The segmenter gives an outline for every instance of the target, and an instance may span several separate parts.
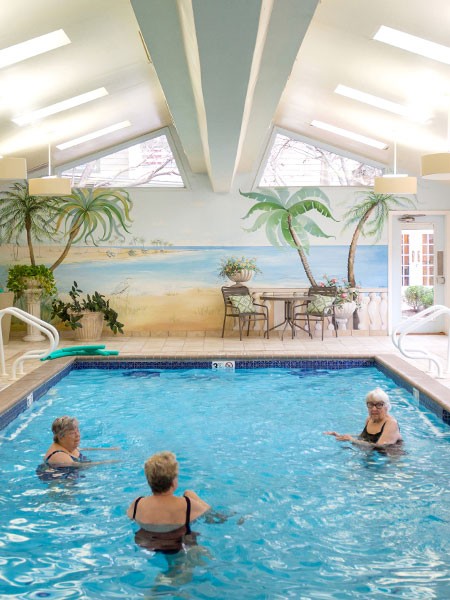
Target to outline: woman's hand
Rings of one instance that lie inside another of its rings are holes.
[[[349,434],[340,434],[334,431],[328,431],[326,432],[322,432],[326,435],[330,435],[333,436],[339,441],[352,441],[355,439]]]

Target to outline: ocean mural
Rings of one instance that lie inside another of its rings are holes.
[[[99,290],[106,295],[151,295],[198,288],[217,288],[226,283],[217,274],[221,258],[247,256],[255,257],[262,272],[254,281],[260,287],[305,287],[309,285],[296,252],[291,248],[277,248],[269,246],[224,246],[220,247],[210,246],[173,246],[168,250],[154,252],[146,248],[141,255],[137,249],[131,256],[126,254],[122,260],[117,258],[118,249],[92,248],[97,255],[102,255],[103,260],[96,261],[94,256],[87,262],[69,262],[62,263],[55,271],[57,287],[60,292],[68,291],[75,279],[88,292]],[[357,283],[360,287],[387,288],[387,245],[373,246],[359,246],[357,253],[355,270]],[[347,246],[316,246],[311,249],[309,257],[311,268],[318,280],[324,275],[341,278],[346,277]],[[0,281],[6,282],[7,268],[4,264],[0,269]]]
[[[255,257],[262,272],[252,282],[255,286],[271,288],[282,287],[308,287],[309,285],[298,256],[294,249],[268,246],[172,246],[168,249],[94,247],[73,246],[68,257],[55,271],[58,294],[64,299],[74,280],[87,293],[98,291],[111,299],[111,307],[118,311],[121,322],[125,323],[125,333],[147,335],[171,332],[206,331],[220,331],[223,317],[223,303],[219,287],[232,283],[217,277],[221,259],[232,256]],[[381,288],[387,287],[387,246],[360,246],[357,253],[355,269],[360,287]],[[310,249],[309,258],[311,268],[319,281],[325,276],[345,278],[348,246],[315,246]],[[51,255],[59,252],[58,248],[45,247],[38,250],[38,261],[50,265]],[[9,263],[0,266],[0,283],[5,287]],[[49,300],[42,305],[42,317],[50,319]],[[19,255],[17,262],[24,262]]]
[[[324,277],[346,279],[349,248],[339,236],[344,222],[333,215],[340,202],[332,201],[320,188],[303,188],[293,191],[281,188],[265,194],[250,192],[240,194],[255,202],[249,209],[236,202],[235,220],[228,222],[217,215],[205,233],[202,205],[191,202],[179,207],[176,219],[185,226],[171,235],[169,226],[173,221],[173,206],[160,196],[154,195],[155,201],[148,203],[148,198],[132,201],[127,190],[75,189],[70,197],[46,202],[28,195],[27,183],[19,183],[0,195],[0,232],[3,236],[0,257],[0,286],[6,287],[8,268],[17,264],[42,264],[50,267],[54,274],[59,295],[64,301],[74,281],[86,293],[98,292],[109,298],[127,332],[146,336],[157,332],[221,331],[223,304],[220,287],[230,283],[219,278],[218,273],[222,259],[244,257],[255,258],[261,271],[250,284],[259,288],[307,288],[313,282],[320,282]],[[358,244],[354,258],[355,284],[365,288],[387,288],[387,246],[378,243],[373,245]],[[42,302],[42,317],[50,320],[50,298]],[[187,231],[189,240],[200,240],[196,245],[181,245],[180,241]],[[367,201],[361,208],[370,214],[376,204]],[[222,239],[226,230],[226,245],[213,245],[215,239]],[[374,229],[379,233],[385,224],[380,222]],[[242,231],[249,236],[242,246]],[[208,237],[211,245],[200,241]],[[357,220],[365,217],[355,213]]]

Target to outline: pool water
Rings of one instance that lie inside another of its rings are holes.
[[[0,449],[0,597],[5,598],[132,599],[145,598],[236,599],[287,598],[342,599],[361,598],[450,599],[450,429],[416,404],[412,396],[375,368],[355,368],[346,370],[256,369],[229,371],[194,370],[128,371],[83,370],[73,371],[1,433]],[[199,533],[198,545],[177,556],[154,554],[134,545],[135,526],[124,514],[132,499],[148,493],[142,464],[154,451],[174,450],[180,463],[179,490],[193,489],[227,519],[199,519],[192,528]],[[77,477],[47,482],[36,477],[36,468],[51,440],[51,422],[65,413],[79,418],[83,446],[121,446],[119,453],[88,453],[91,459],[119,458],[121,462],[95,466],[77,473]],[[360,433],[366,414],[364,395],[379,385],[389,393],[405,442],[405,453],[392,456],[361,449],[322,434],[325,430]]]

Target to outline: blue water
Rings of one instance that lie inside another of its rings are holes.
[[[84,290],[90,292],[96,289],[107,295],[124,293],[141,295],[202,287],[217,287],[223,284],[217,275],[221,259],[233,256],[255,257],[262,273],[254,279],[255,284],[263,286],[300,287],[309,285],[298,255],[294,248],[256,247],[173,247],[171,252],[143,255],[139,248],[133,248],[137,255],[126,260],[115,260],[81,263],[64,263],[56,269],[55,274],[58,290],[64,292],[69,290],[75,279]],[[356,282],[363,287],[387,287],[387,246],[360,246],[357,250],[355,265]],[[320,281],[324,275],[341,278],[347,275],[348,246],[316,246],[311,248],[308,260],[316,280]],[[0,281],[6,282],[6,266],[0,269]]]
[[[138,599],[142,598],[235,599],[287,598],[354,599],[443,599],[450,598],[450,493],[448,487],[450,464],[450,429],[415,404],[411,396],[374,368],[357,368],[344,371],[265,369],[219,372],[206,370],[128,371],[74,371],[3,432],[0,447],[0,594],[2,598]],[[225,522],[208,523],[203,518],[195,523],[199,545],[174,558],[151,554],[133,544],[134,525],[124,514],[133,498],[148,493],[142,463],[154,452],[168,449],[176,452],[180,465],[180,491],[194,489],[218,511],[229,516]],[[50,425],[55,417],[69,413],[79,418],[84,446],[121,445],[118,464],[97,465],[81,472],[77,478],[53,482],[40,481],[34,472],[51,440]],[[359,433],[365,420],[364,393],[379,385],[388,391],[405,440],[405,454],[390,456],[357,448],[321,434],[325,430]]]

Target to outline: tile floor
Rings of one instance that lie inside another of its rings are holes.
[[[284,340],[273,336],[268,340],[261,337],[245,337],[242,342],[236,337],[157,337],[127,337],[119,335],[110,337],[103,337],[101,343],[105,344],[107,349],[120,351],[120,357],[160,357],[169,358],[206,357],[211,358],[230,357],[352,357],[391,354],[401,356],[388,336],[353,337],[326,338],[323,342],[319,339],[297,338],[293,340],[286,336]],[[444,363],[447,357],[448,337],[440,335],[410,335],[406,347],[425,350],[431,355],[438,355]],[[25,343],[19,338],[14,338],[5,347],[5,355],[8,375],[11,373],[12,362],[27,350],[47,347],[49,342]],[[34,359],[25,363],[25,372],[28,373],[47,364]],[[418,360],[404,359],[424,372],[428,370],[428,361],[422,359]],[[12,382],[8,376],[0,378],[0,386],[3,388]],[[74,341],[66,338],[61,340],[60,347],[74,345]],[[450,374],[439,381],[450,388]]]

